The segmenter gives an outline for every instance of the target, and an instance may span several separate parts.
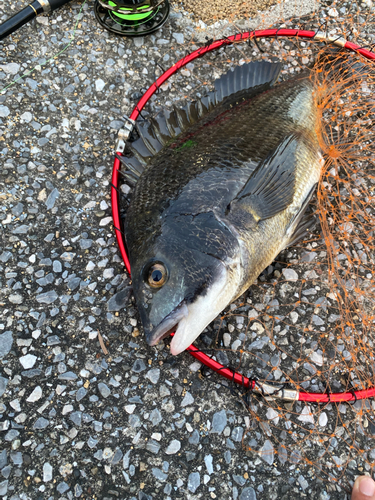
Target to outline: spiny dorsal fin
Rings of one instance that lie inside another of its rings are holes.
[[[231,70],[214,82],[215,90],[196,101],[187,103],[183,108],[163,111],[149,121],[136,126],[139,138],[128,144],[128,148],[141,163],[146,165],[150,158],[171,142],[195,123],[213,110],[219,104],[224,101],[235,102],[239,95],[243,98],[248,98],[262,92],[274,84],[278,77],[281,69],[281,63],[257,62],[253,62],[236,67],[233,72]]]

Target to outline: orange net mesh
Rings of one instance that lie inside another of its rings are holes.
[[[317,99],[320,116],[320,143],[326,161],[319,185],[310,207],[321,223],[308,237],[282,252],[242,297],[228,308],[199,338],[197,346],[214,356],[219,362],[263,383],[275,383],[299,391],[330,394],[375,387],[374,345],[375,339],[375,256],[374,252],[375,202],[375,151],[374,130],[375,108],[375,62],[343,50],[327,52],[327,47],[318,38],[307,40],[293,37],[288,39],[277,38],[237,43],[209,54],[189,65],[163,85],[161,92],[154,96],[147,112],[152,113],[179,100],[202,95],[212,82],[231,67],[252,60],[283,61],[282,78],[287,79],[305,70],[318,82]],[[287,461],[291,467],[307,467],[308,474],[340,481],[329,488],[341,490],[357,474],[371,471],[375,465],[375,402],[371,399],[347,403],[316,404],[263,398],[237,389],[250,417],[248,430],[243,439],[244,449],[269,463],[283,464]],[[343,37],[371,50],[375,22],[371,12],[352,4],[341,12],[335,5],[304,17],[283,18],[284,6],[283,2],[277,6],[280,18],[272,27],[306,29],[324,32],[333,39]],[[207,40],[221,38],[240,31],[243,26],[235,20],[231,23],[217,23],[209,28],[196,28],[185,47],[190,53]],[[176,46],[159,63],[168,66],[183,56],[183,50]]]

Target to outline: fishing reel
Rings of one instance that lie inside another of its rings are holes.
[[[101,26],[113,33],[122,36],[130,36],[134,37],[147,35],[157,30],[164,24],[168,17],[170,8],[168,0],[95,0],[94,9],[95,15]]]

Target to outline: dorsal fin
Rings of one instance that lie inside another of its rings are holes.
[[[165,146],[175,139],[200,119],[212,111],[216,106],[224,101],[229,103],[234,102],[240,98],[249,98],[264,91],[274,84],[278,77],[281,69],[281,63],[259,62],[253,62],[235,67],[234,71],[229,71],[214,82],[215,90],[196,101],[187,103],[183,108],[163,111],[147,122],[135,125],[138,133],[138,138],[132,142],[128,143],[127,148],[143,165],[147,165],[148,161]]]

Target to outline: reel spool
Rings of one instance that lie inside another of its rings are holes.
[[[160,28],[166,21],[169,14],[170,8],[168,0],[96,0],[94,6],[94,10],[97,20],[103,27],[111,32],[121,36],[141,36],[150,34]]]

